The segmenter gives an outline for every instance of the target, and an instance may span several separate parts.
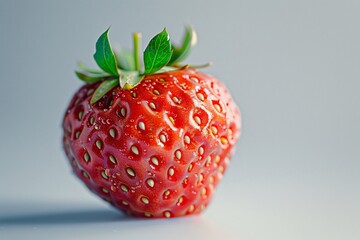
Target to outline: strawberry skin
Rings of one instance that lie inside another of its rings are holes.
[[[67,156],[75,173],[86,185],[90,190],[115,207],[133,216],[162,218],[175,217],[200,213],[208,205],[214,191],[226,169],[240,134],[240,114],[238,109],[225,86],[214,78],[191,68],[145,76],[141,83],[130,90],[115,87],[103,96],[99,101],[92,105],[90,103],[91,96],[99,84],[86,84],[78,90],[71,101],[64,116],[63,125],[64,132],[63,145]]]

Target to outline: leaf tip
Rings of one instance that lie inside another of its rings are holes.
[[[166,27],[165,26],[162,32],[160,33],[165,34],[167,35],[167,40],[171,39],[170,38]]]
[[[197,41],[197,33],[193,26],[189,25],[186,26],[186,31],[188,31],[191,35],[191,44],[192,46],[196,45]]]
[[[80,77],[82,74],[82,73],[76,70],[74,71],[77,77],[80,78]]]
[[[109,40],[108,35],[109,27],[98,39],[96,43],[96,50],[93,56],[96,62],[100,68],[106,72],[114,75],[115,76],[119,76],[118,72],[116,59]]]
[[[93,95],[90,101],[90,105],[92,106],[96,101],[97,103],[97,99],[93,96],[95,95]]]

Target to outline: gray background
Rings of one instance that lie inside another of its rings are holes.
[[[360,234],[360,126],[359,96],[360,80],[360,2],[356,0],[328,1],[315,0],[289,1],[282,0],[196,1],[9,1],[0,0],[0,113],[0,239],[7,239],[75,239],[141,239],[145,238],[200,239],[360,239]],[[143,32],[144,47],[152,36],[166,26],[175,42],[181,39],[185,23],[191,23],[198,31],[199,42],[188,62],[196,64],[214,61],[214,66],[205,71],[218,77],[229,87],[242,112],[243,132],[236,154],[209,208],[202,216],[179,219],[149,221],[129,219],[115,211],[87,191],[72,174],[61,148],[61,120],[66,106],[72,95],[81,84],[73,74],[78,59],[94,66],[92,56],[96,39],[108,26],[112,26],[110,35],[112,42],[131,47],[131,32],[137,31]]]

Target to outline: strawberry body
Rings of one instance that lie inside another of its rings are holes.
[[[78,90],[71,101],[65,114],[63,122],[64,134],[63,143],[66,154],[76,175],[86,184],[89,189],[118,209],[134,216],[149,217],[177,217],[201,212],[208,205],[215,188],[225,171],[229,162],[240,133],[240,117],[238,109],[224,85],[214,78],[190,68],[176,71],[145,76],[141,83],[129,91],[116,86],[94,104],[90,104],[91,95],[99,84],[86,84]]]

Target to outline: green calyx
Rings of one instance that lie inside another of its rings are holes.
[[[151,39],[144,52],[142,62],[140,57],[141,41],[141,33],[134,33],[133,37],[134,43],[134,51],[112,49],[108,36],[109,28],[100,36],[96,43],[96,50],[93,56],[97,64],[101,70],[88,69],[82,62],[78,64],[80,71],[75,71],[78,78],[86,83],[90,83],[102,82],[96,90],[93,95],[90,103],[93,104],[99,100],[109,91],[114,87],[119,86],[124,89],[131,89],[140,83],[144,76],[154,74],[176,70],[189,67],[199,68],[208,66],[208,64],[199,66],[181,65],[180,62],[184,60],[190,53],[197,40],[196,31],[191,27],[187,25],[185,35],[180,46],[173,45],[170,41],[166,28]]]

